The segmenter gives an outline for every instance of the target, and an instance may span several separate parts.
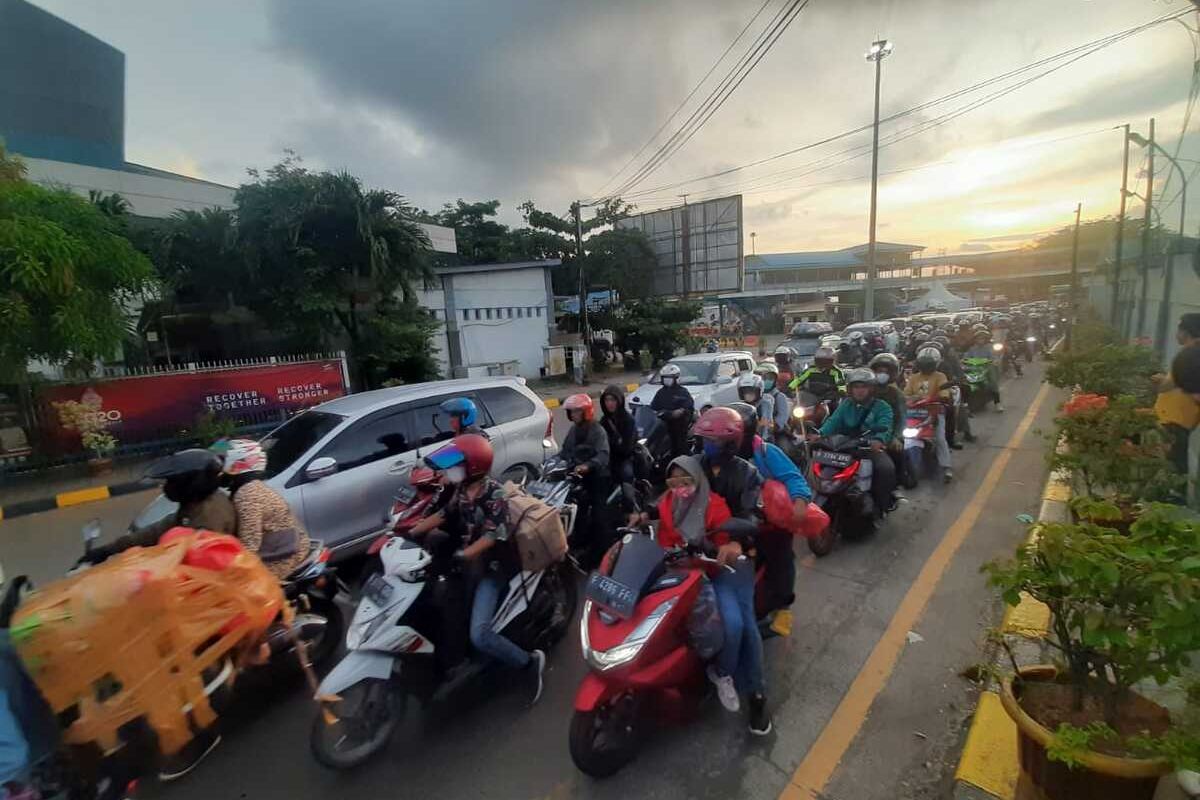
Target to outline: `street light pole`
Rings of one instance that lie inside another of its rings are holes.
[[[1109,321],[1115,328],[1119,328],[1117,321],[1119,310],[1120,281],[1123,255],[1123,244],[1128,190],[1127,186],[1129,153],[1129,139],[1130,127],[1127,122],[1123,127],[1124,131],[1123,142],[1123,156],[1122,179],[1116,238],[1115,257],[1112,282]]]
[[[874,108],[869,224],[868,259],[867,267],[866,294],[864,304],[864,320],[872,320],[875,315],[876,249],[876,231],[880,98],[881,70],[882,60],[893,52],[893,44],[884,38],[873,42],[865,57],[875,63]]]
[[[1166,150],[1151,139],[1147,139],[1136,133],[1129,133],[1129,140],[1142,147],[1149,147],[1152,154],[1156,149],[1178,171],[1182,184],[1180,194],[1180,213],[1179,228],[1175,246],[1164,262],[1164,272],[1163,295],[1160,305],[1156,328],[1155,343],[1157,349],[1165,351],[1169,320],[1168,316],[1173,286],[1173,255],[1184,252],[1185,222],[1186,218],[1187,174],[1175,158]]]

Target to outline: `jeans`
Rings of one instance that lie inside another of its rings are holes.
[[[747,558],[737,561],[734,573],[721,568],[713,582],[724,629],[724,645],[716,660],[717,669],[723,675],[732,676],[739,691],[762,694],[765,690],[763,645],[754,610],[754,567],[752,561]]]
[[[470,640],[476,651],[515,669],[522,669],[530,663],[530,654],[502,635],[492,630],[492,620],[501,601],[507,594],[507,582],[498,574],[489,572],[480,581],[476,589],[472,607],[470,625]]]
[[[880,514],[892,505],[892,494],[896,486],[896,471],[894,461],[885,449],[879,452],[872,452],[871,459],[873,470],[871,481],[871,492],[876,508],[876,513]]]
[[[951,454],[948,441],[947,432],[947,418],[945,413],[938,416],[935,423],[935,451],[939,468],[946,469],[951,468]],[[952,413],[952,407],[946,405],[947,413]]]
[[[52,752],[57,743],[58,729],[55,717],[31,680],[25,672],[17,654],[9,639],[8,630],[0,630],[0,784],[27,781],[32,766]]]

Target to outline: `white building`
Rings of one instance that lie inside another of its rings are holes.
[[[544,349],[554,328],[551,271],[562,263],[559,259],[538,261],[445,267],[435,270],[442,286],[418,293],[419,302],[433,313],[439,324],[433,341],[440,370],[444,376],[452,377],[494,373],[516,374],[529,378],[537,378],[544,363]]]

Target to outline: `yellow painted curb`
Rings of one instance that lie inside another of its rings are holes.
[[[640,384],[632,383],[626,385],[626,391],[631,392],[635,391],[639,388]]]
[[[0,508],[0,520],[1,522],[4,518],[3,508],[1,505]]]
[[[1003,618],[1002,627],[1002,632],[1015,634],[1030,638],[1042,638],[1047,634],[1050,621],[1050,611],[1049,607],[1022,592],[1020,601],[1018,605],[1008,607]]]
[[[1053,480],[1047,483],[1042,499],[1057,502],[1068,502],[1071,497],[1071,490],[1069,486],[1063,483]]]
[[[1003,800],[1011,800],[1014,796],[1019,772],[1016,725],[1004,710],[998,694],[990,691],[982,693],[971,725],[955,777]]]
[[[101,486],[92,488],[77,490],[71,492],[61,493],[56,496],[56,505],[61,508],[96,501],[108,499],[110,495],[109,490],[107,486]]]
[[[561,404],[559,400],[555,398],[545,398],[544,403],[545,407],[549,409],[553,409],[559,407]]]

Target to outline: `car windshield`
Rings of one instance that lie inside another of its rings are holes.
[[[848,326],[843,332],[843,335],[848,335],[848,333],[855,331],[860,331],[864,333],[864,335],[872,335],[880,333],[881,329],[881,326],[874,324],[859,323]]]
[[[680,385],[689,386],[704,385],[713,382],[713,373],[716,361],[673,361],[668,362],[680,368]],[[650,381],[651,384],[659,384],[662,382],[657,372]]]
[[[798,357],[811,357],[821,345],[820,338],[804,339],[794,339],[786,341],[786,346]]]
[[[345,417],[335,414],[313,410],[308,410],[292,418],[263,438],[261,443],[268,456],[265,477],[275,476],[292,465],[327,434],[343,421]]]

